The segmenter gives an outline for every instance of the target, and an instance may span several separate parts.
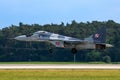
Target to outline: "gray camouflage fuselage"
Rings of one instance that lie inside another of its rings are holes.
[[[99,38],[97,41],[97,37],[98,38],[102,35],[100,34],[96,35],[98,34],[92,35],[90,37],[83,39],[83,40],[71,37],[61,35],[53,33],[52,33],[45,31],[38,31],[34,33],[32,34],[34,35],[26,36],[28,35],[23,35],[15,37],[16,40],[23,41],[36,41],[41,42],[45,41],[43,42],[48,42],[52,44],[56,47],[65,48],[72,48],[72,49],[74,48],[78,50],[79,49],[105,49],[107,47],[111,47],[113,46],[109,44],[105,44],[103,41],[103,43],[99,41]],[[95,35],[96,39],[94,37]]]

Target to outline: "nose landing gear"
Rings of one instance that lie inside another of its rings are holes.
[[[53,48],[49,48],[48,50],[51,55],[53,52]]]

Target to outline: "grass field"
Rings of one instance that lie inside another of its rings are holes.
[[[104,62],[0,62],[0,64],[107,64]],[[113,62],[115,63],[111,62],[113,63],[106,63],[109,64],[120,64],[120,62]]]
[[[120,80],[120,70],[0,70],[0,80]]]
[[[105,64],[105,62],[0,62],[0,64]]]

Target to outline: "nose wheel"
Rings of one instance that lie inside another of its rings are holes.
[[[49,48],[48,51],[51,55],[52,54],[56,52],[55,51],[53,48]]]
[[[53,49],[51,48],[49,48],[49,53],[53,53]]]

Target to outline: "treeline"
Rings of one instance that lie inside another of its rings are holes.
[[[70,23],[64,24],[62,21],[61,24],[48,24],[44,25],[36,24],[31,24],[31,25],[20,22],[18,26],[14,25],[12,25],[8,27],[6,27],[0,30],[0,61],[73,61],[73,54],[72,54],[70,49],[62,49],[56,48],[53,46],[55,49],[53,54],[49,54],[48,49],[50,47],[48,43],[32,42],[24,42],[16,41],[11,38],[13,38],[17,36],[25,34],[26,35],[28,35],[37,31],[42,30],[43,30],[56,33],[63,35],[70,36],[78,38],[83,38],[88,37],[92,34],[96,32],[96,30],[97,30],[104,26],[107,27],[107,37],[106,42],[115,46],[113,48],[109,48],[103,51],[92,50],[90,51],[86,50],[82,50],[78,51],[77,56],[77,61],[87,62],[90,61],[96,61],[115,62],[119,62],[120,60],[120,24],[115,22],[112,20],[110,20],[102,22],[96,21],[89,22],[83,23],[85,22],[79,22],[79,23],[74,20]]]

